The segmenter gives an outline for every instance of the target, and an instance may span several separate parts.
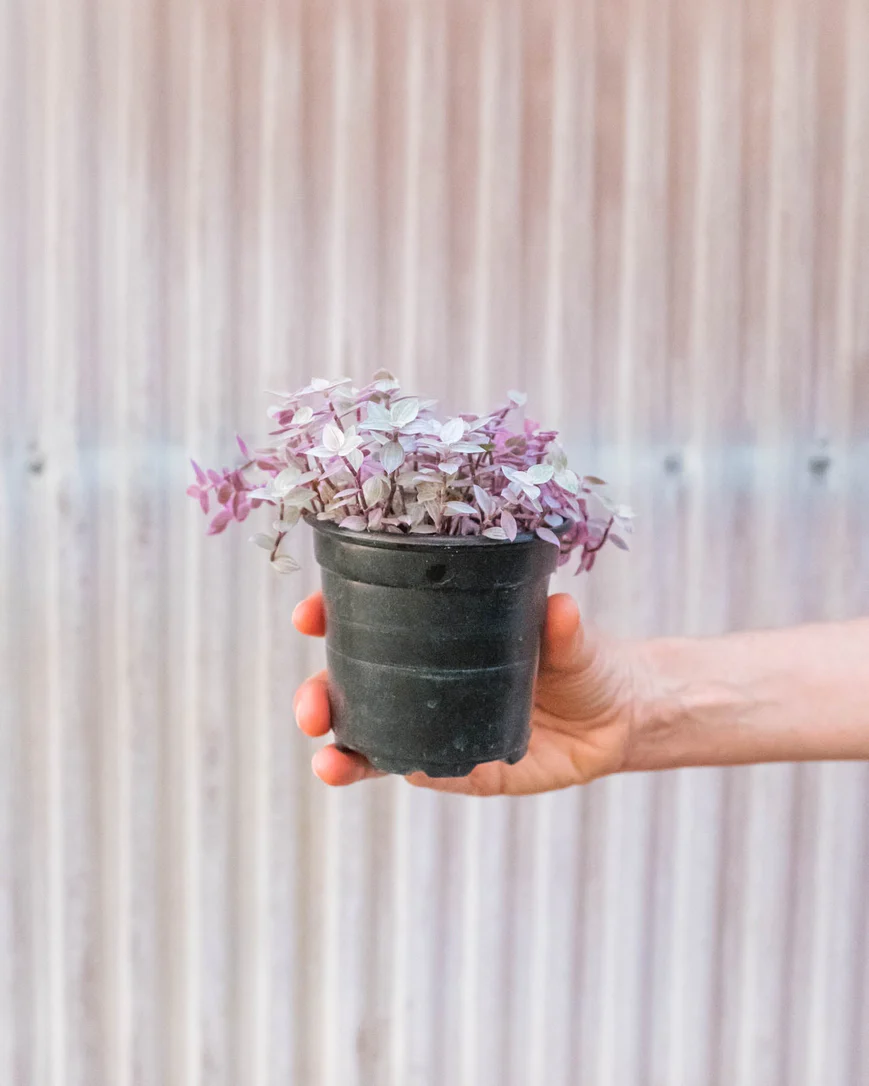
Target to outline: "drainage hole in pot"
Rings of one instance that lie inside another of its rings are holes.
[[[442,581],[446,575],[447,570],[445,564],[437,564],[429,567],[426,571],[426,578],[431,583],[438,583]]]

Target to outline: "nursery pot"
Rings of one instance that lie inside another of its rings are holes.
[[[558,549],[532,535],[520,535],[512,544],[478,537],[405,536],[354,532],[314,519],[316,560],[320,563],[327,621],[326,644],[333,730],[339,748],[360,753],[380,770],[402,775],[421,770],[434,777],[465,777],[478,764],[495,760],[516,763],[526,752],[530,734],[530,717],[549,578],[557,563]]]

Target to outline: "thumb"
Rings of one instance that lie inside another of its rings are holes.
[[[574,599],[565,592],[549,597],[546,621],[541,644],[541,667],[551,671],[568,671],[581,667],[585,640],[578,607]]]

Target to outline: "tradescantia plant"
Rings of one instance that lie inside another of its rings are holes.
[[[271,531],[256,533],[250,540],[266,550],[276,571],[289,572],[300,567],[283,548],[288,534],[302,518],[329,520],[350,531],[443,536],[481,536],[495,543],[510,543],[523,533],[532,533],[560,550],[559,565],[578,552],[577,573],[590,570],[606,542],[627,550],[623,535],[631,531],[631,510],[611,504],[601,490],[602,480],[592,476],[579,477],[568,465],[556,433],[525,418],[515,428],[507,421],[524,407],[526,396],[510,391],[507,403],[485,416],[463,414],[441,422],[433,412],[437,402],[406,395],[390,372],[381,371],[362,389],[352,387],[349,379],[334,381],[316,379],[296,393],[273,393],[279,402],[268,411],[276,426],[267,445],[252,451],[238,438],[244,463],[232,469],[205,471],[193,462],[196,482],[187,489],[208,515],[217,506],[207,534],[220,534],[231,521],[244,522],[252,510],[267,504],[273,511]]]

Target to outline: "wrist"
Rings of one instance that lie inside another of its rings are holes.
[[[628,771],[642,771],[673,768],[676,764],[681,743],[680,737],[682,712],[678,693],[673,687],[671,676],[675,644],[668,640],[657,639],[636,643],[630,648],[633,660],[633,703],[630,738],[624,769]]]
[[[636,771],[660,770],[690,766],[739,764],[767,759],[757,745],[760,737],[755,718],[762,697],[748,678],[720,668],[724,646],[711,639],[663,638],[641,643],[636,648],[636,689],[634,721],[625,769]]]
[[[634,648],[637,677],[634,722],[625,768],[638,770],[787,761],[869,759],[869,624],[865,619],[849,623],[807,626],[777,631],[752,631],[715,638],[663,639],[642,643]]]

